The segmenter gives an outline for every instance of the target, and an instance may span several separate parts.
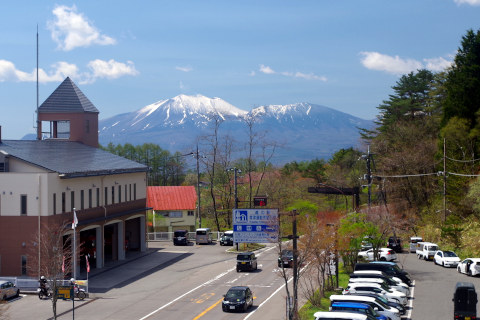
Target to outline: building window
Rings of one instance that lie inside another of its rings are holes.
[[[98,188],[96,188],[96,207],[99,207],[100,205],[100,189]]]
[[[73,212],[75,207],[75,195],[74,191],[71,191],[71,212]]]
[[[90,125],[89,120],[86,120],[85,123],[86,127],[85,128],[85,132],[88,133],[90,132]]]
[[[118,187],[118,202],[120,203],[122,202],[121,198],[122,194],[122,188],[120,184]]]
[[[132,198],[132,186],[133,185],[129,184],[129,199],[131,202]]]
[[[169,218],[182,218],[183,214],[182,215],[182,211],[172,211],[170,212],[169,213]]]
[[[22,266],[21,275],[23,276],[27,275],[27,257],[24,255],[22,255],[21,258],[21,268]]]
[[[66,196],[65,192],[62,192],[62,212],[63,214],[66,210]]]
[[[127,194],[127,185],[123,186],[125,187],[124,191],[125,190],[124,194],[125,192],[125,199],[124,197],[125,201],[128,201]]]
[[[85,203],[84,198],[84,190],[81,190],[81,198],[80,200],[81,202],[80,207],[82,211],[84,208],[84,201]]]
[[[92,189],[89,189],[89,208],[92,208]]]
[[[113,186],[111,187],[111,191],[112,195],[111,193],[112,204],[116,203],[114,202],[115,196],[114,198],[115,194],[115,187]]]
[[[136,200],[136,184],[135,182],[133,186],[134,186],[133,196],[134,198],[132,199]]]
[[[53,215],[56,215],[56,193],[54,193],[53,196]]]
[[[194,211],[188,211],[188,216],[194,216]]]
[[[21,194],[20,199],[21,204],[20,202],[21,209],[20,213],[23,215],[26,215],[27,213],[27,195],[22,195]]]
[[[104,201],[104,205],[108,205],[108,187],[105,187],[104,190],[104,199],[105,197]]]

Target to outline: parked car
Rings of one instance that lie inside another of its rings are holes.
[[[231,311],[247,311],[253,304],[253,294],[248,286],[235,286],[230,288],[224,296],[222,303],[222,309],[224,312]]]
[[[389,248],[379,248],[378,251],[378,259],[381,261],[389,261],[396,260],[397,256],[394,250]],[[368,250],[359,252],[358,255],[359,258],[362,258],[368,261],[373,261],[375,260],[374,253],[374,249],[370,249]]]
[[[278,260],[278,266],[280,269],[283,265],[284,268],[292,268],[293,266],[293,251],[288,249],[283,249],[279,255]]]
[[[189,244],[188,235],[188,231],[186,230],[176,230],[174,231],[173,240],[173,244],[176,245],[187,245]]]
[[[250,271],[257,270],[257,259],[254,252],[246,252],[244,253],[239,253],[237,256],[237,261],[236,270],[237,272],[244,271]]]
[[[331,312],[319,311],[314,314],[315,320],[319,320],[323,319],[326,320],[367,320],[376,319],[363,314],[356,314],[348,312]]]
[[[362,283],[360,282],[369,283],[375,283],[384,284],[384,287],[391,289],[396,290],[403,293],[408,296],[409,292],[410,292],[408,287],[406,288],[400,285],[395,284],[397,283],[392,284],[383,279],[377,278],[351,278],[348,283]]]
[[[355,271],[354,273],[350,274],[350,279],[367,278],[372,278],[381,279],[391,286],[398,286],[402,287],[409,292],[410,290],[409,286],[399,279],[400,278],[395,277],[391,277],[384,274],[383,272],[379,271]]]
[[[457,272],[467,274],[468,276],[472,276],[479,275],[480,273],[480,258],[467,258],[459,263],[457,267]]]
[[[381,284],[371,283],[349,283],[345,289],[343,290],[342,294],[353,294],[357,292],[373,292],[378,293],[383,295],[390,301],[401,303],[402,305],[406,305],[407,301],[407,298],[405,294],[396,290],[383,287]]]
[[[378,314],[370,305],[361,303],[351,302],[336,302],[331,304],[331,308],[330,306],[331,311],[358,313],[360,314],[364,314],[374,319],[381,320],[389,320],[385,316]]]
[[[454,319],[476,319],[476,305],[478,301],[477,294],[474,286],[472,283],[464,282],[457,282],[455,289],[454,296],[452,300],[454,303]]]
[[[428,242],[418,242],[417,245],[416,250],[417,258],[420,259],[429,260],[433,260],[435,253],[439,248],[437,244]]]
[[[406,314],[406,307],[399,303],[395,302],[389,301],[382,295],[376,293],[370,292],[363,293],[359,293],[343,295],[341,297],[350,296],[356,297],[360,296],[374,298],[377,305],[372,305],[373,308],[377,307],[380,313],[385,315],[392,320],[396,319],[400,319],[400,316]],[[382,311],[382,307],[383,308],[385,312]],[[398,314],[396,310],[398,310]],[[390,313],[394,313],[393,315]]]
[[[407,272],[399,268],[397,264],[393,262],[380,261],[382,262],[375,261],[377,262],[363,263],[357,263],[354,269],[355,271],[366,270],[374,270],[381,271],[388,275],[388,276],[392,276],[400,278],[403,282],[410,286],[413,284]]]
[[[433,259],[434,263],[445,267],[455,267],[459,264],[460,260],[460,258],[452,251],[446,251],[438,250],[435,254]]]
[[[221,238],[220,239],[220,245],[225,246],[230,245],[228,246],[233,246],[233,231],[225,231]]]
[[[391,237],[390,236],[387,242],[387,248],[393,249],[395,252],[400,253],[403,251],[402,245],[401,243],[401,239],[395,236]]]
[[[377,310],[377,312],[383,315],[392,320],[400,320],[400,312],[398,308],[392,307],[385,303],[386,299],[382,296],[380,300],[377,296],[366,296],[366,294],[371,294],[369,293],[362,294],[356,293],[355,294],[339,295],[331,295],[330,298],[331,303],[338,302],[356,302],[368,304],[373,308]]]
[[[20,293],[19,287],[18,289],[15,285],[15,284],[10,281],[8,281],[0,280],[0,301],[1,301],[14,297],[18,297]]]
[[[423,240],[423,238],[421,237],[415,236],[410,238],[410,242],[409,249],[410,253],[416,253],[417,245],[418,242],[422,242]]]

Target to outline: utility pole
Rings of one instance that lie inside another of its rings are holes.
[[[200,180],[199,161],[199,155],[198,144],[197,142],[196,155],[196,160],[197,180],[197,194],[198,202],[197,209],[197,213],[199,220],[199,228],[203,227],[202,226],[201,217],[201,200],[200,195],[201,197],[200,186]]]
[[[297,276],[298,268],[298,262],[297,239],[297,212],[295,208],[292,212],[292,217],[293,221],[292,225],[293,241],[293,301],[293,315],[292,319],[296,319],[298,312],[298,274]]]
[[[371,161],[370,146],[368,146],[367,158],[366,159],[367,171],[367,175],[368,193],[368,206],[370,209],[371,203],[371,184],[372,180],[371,173]]]
[[[445,224],[446,220],[447,211],[446,206],[446,140],[444,137],[443,142],[443,186],[443,212],[444,210],[443,221]]]

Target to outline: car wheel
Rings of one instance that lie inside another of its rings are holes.
[[[385,257],[381,257],[380,260],[381,261],[386,261],[386,258]]]
[[[467,275],[471,277],[472,276],[472,272],[470,269],[467,274]]]
[[[20,290],[17,290],[15,297],[18,298],[20,293]]]
[[[443,260],[441,265],[443,266],[441,267],[445,267]]]
[[[461,271],[460,267],[457,267],[457,272],[460,273],[461,273]]]

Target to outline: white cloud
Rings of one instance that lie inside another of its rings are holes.
[[[439,72],[451,67],[453,62],[445,59],[446,58],[440,57],[438,58],[424,59],[426,69],[436,72]]]
[[[43,83],[50,82],[58,82],[62,81],[68,76],[82,84],[95,82],[99,78],[115,79],[125,75],[137,75],[138,73],[131,61],[124,63],[117,62],[113,60],[106,61],[98,60],[99,59],[89,62],[88,66],[92,72],[85,72],[81,73],[76,65],[65,62],[58,62],[52,65],[51,66],[51,70],[48,72],[40,68],[39,71],[39,82]],[[12,81],[13,82],[36,82],[36,74],[35,70],[29,73],[17,69],[13,63],[6,60],[0,60],[0,82]]]
[[[128,61],[125,63],[118,62],[112,59],[108,61],[97,59],[88,63],[88,67],[90,68],[92,72],[91,76],[95,79],[100,78],[115,79],[125,75],[130,75],[134,76],[138,74],[138,72],[135,68],[133,61]]]
[[[432,71],[440,71],[450,66],[452,62],[447,60],[443,57],[426,59],[422,60],[426,63],[423,63],[414,59],[404,59],[397,56],[391,56],[375,52],[361,52],[361,63],[368,69],[387,72],[388,73],[400,75],[409,73],[421,69],[428,69]]]
[[[466,4],[474,6],[480,6],[480,0],[454,0],[455,2],[456,3],[460,5],[462,4]]]
[[[255,76],[256,74],[256,72],[252,70],[249,75],[251,76]]]
[[[184,72],[189,72],[193,70],[191,67],[184,67],[178,66],[174,69]]]
[[[318,76],[312,73],[307,74],[305,73],[298,72],[294,73],[286,71],[281,72],[277,72],[268,66],[266,66],[262,64],[263,65],[260,65],[259,71],[265,74],[279,74],[284,76],[291,77],[300,78],[308,80],[318,80],[326,82],[327,78],[323,76]],[[253,70],[251,73],[252,76],[256,74]]]
[[[49,21],[47,25],[51,32],[52,39],[56,42],[59,49],[66,51],[70,51],[77,47],[87,47],[94,44],[103,45],[111,45],[116,43],[116,40],[108,36],[101,34],[88,20],[83,14],[77,13],[77,9],[75,5],[71,7],[63,6],[56,6],[53,11],[56,18],[54,21]]]
[[[276,72],[268,66],[266,66],[262,64],[261,66],[260,64],[260,68],[259,71],[266,74],[275,74]]]

